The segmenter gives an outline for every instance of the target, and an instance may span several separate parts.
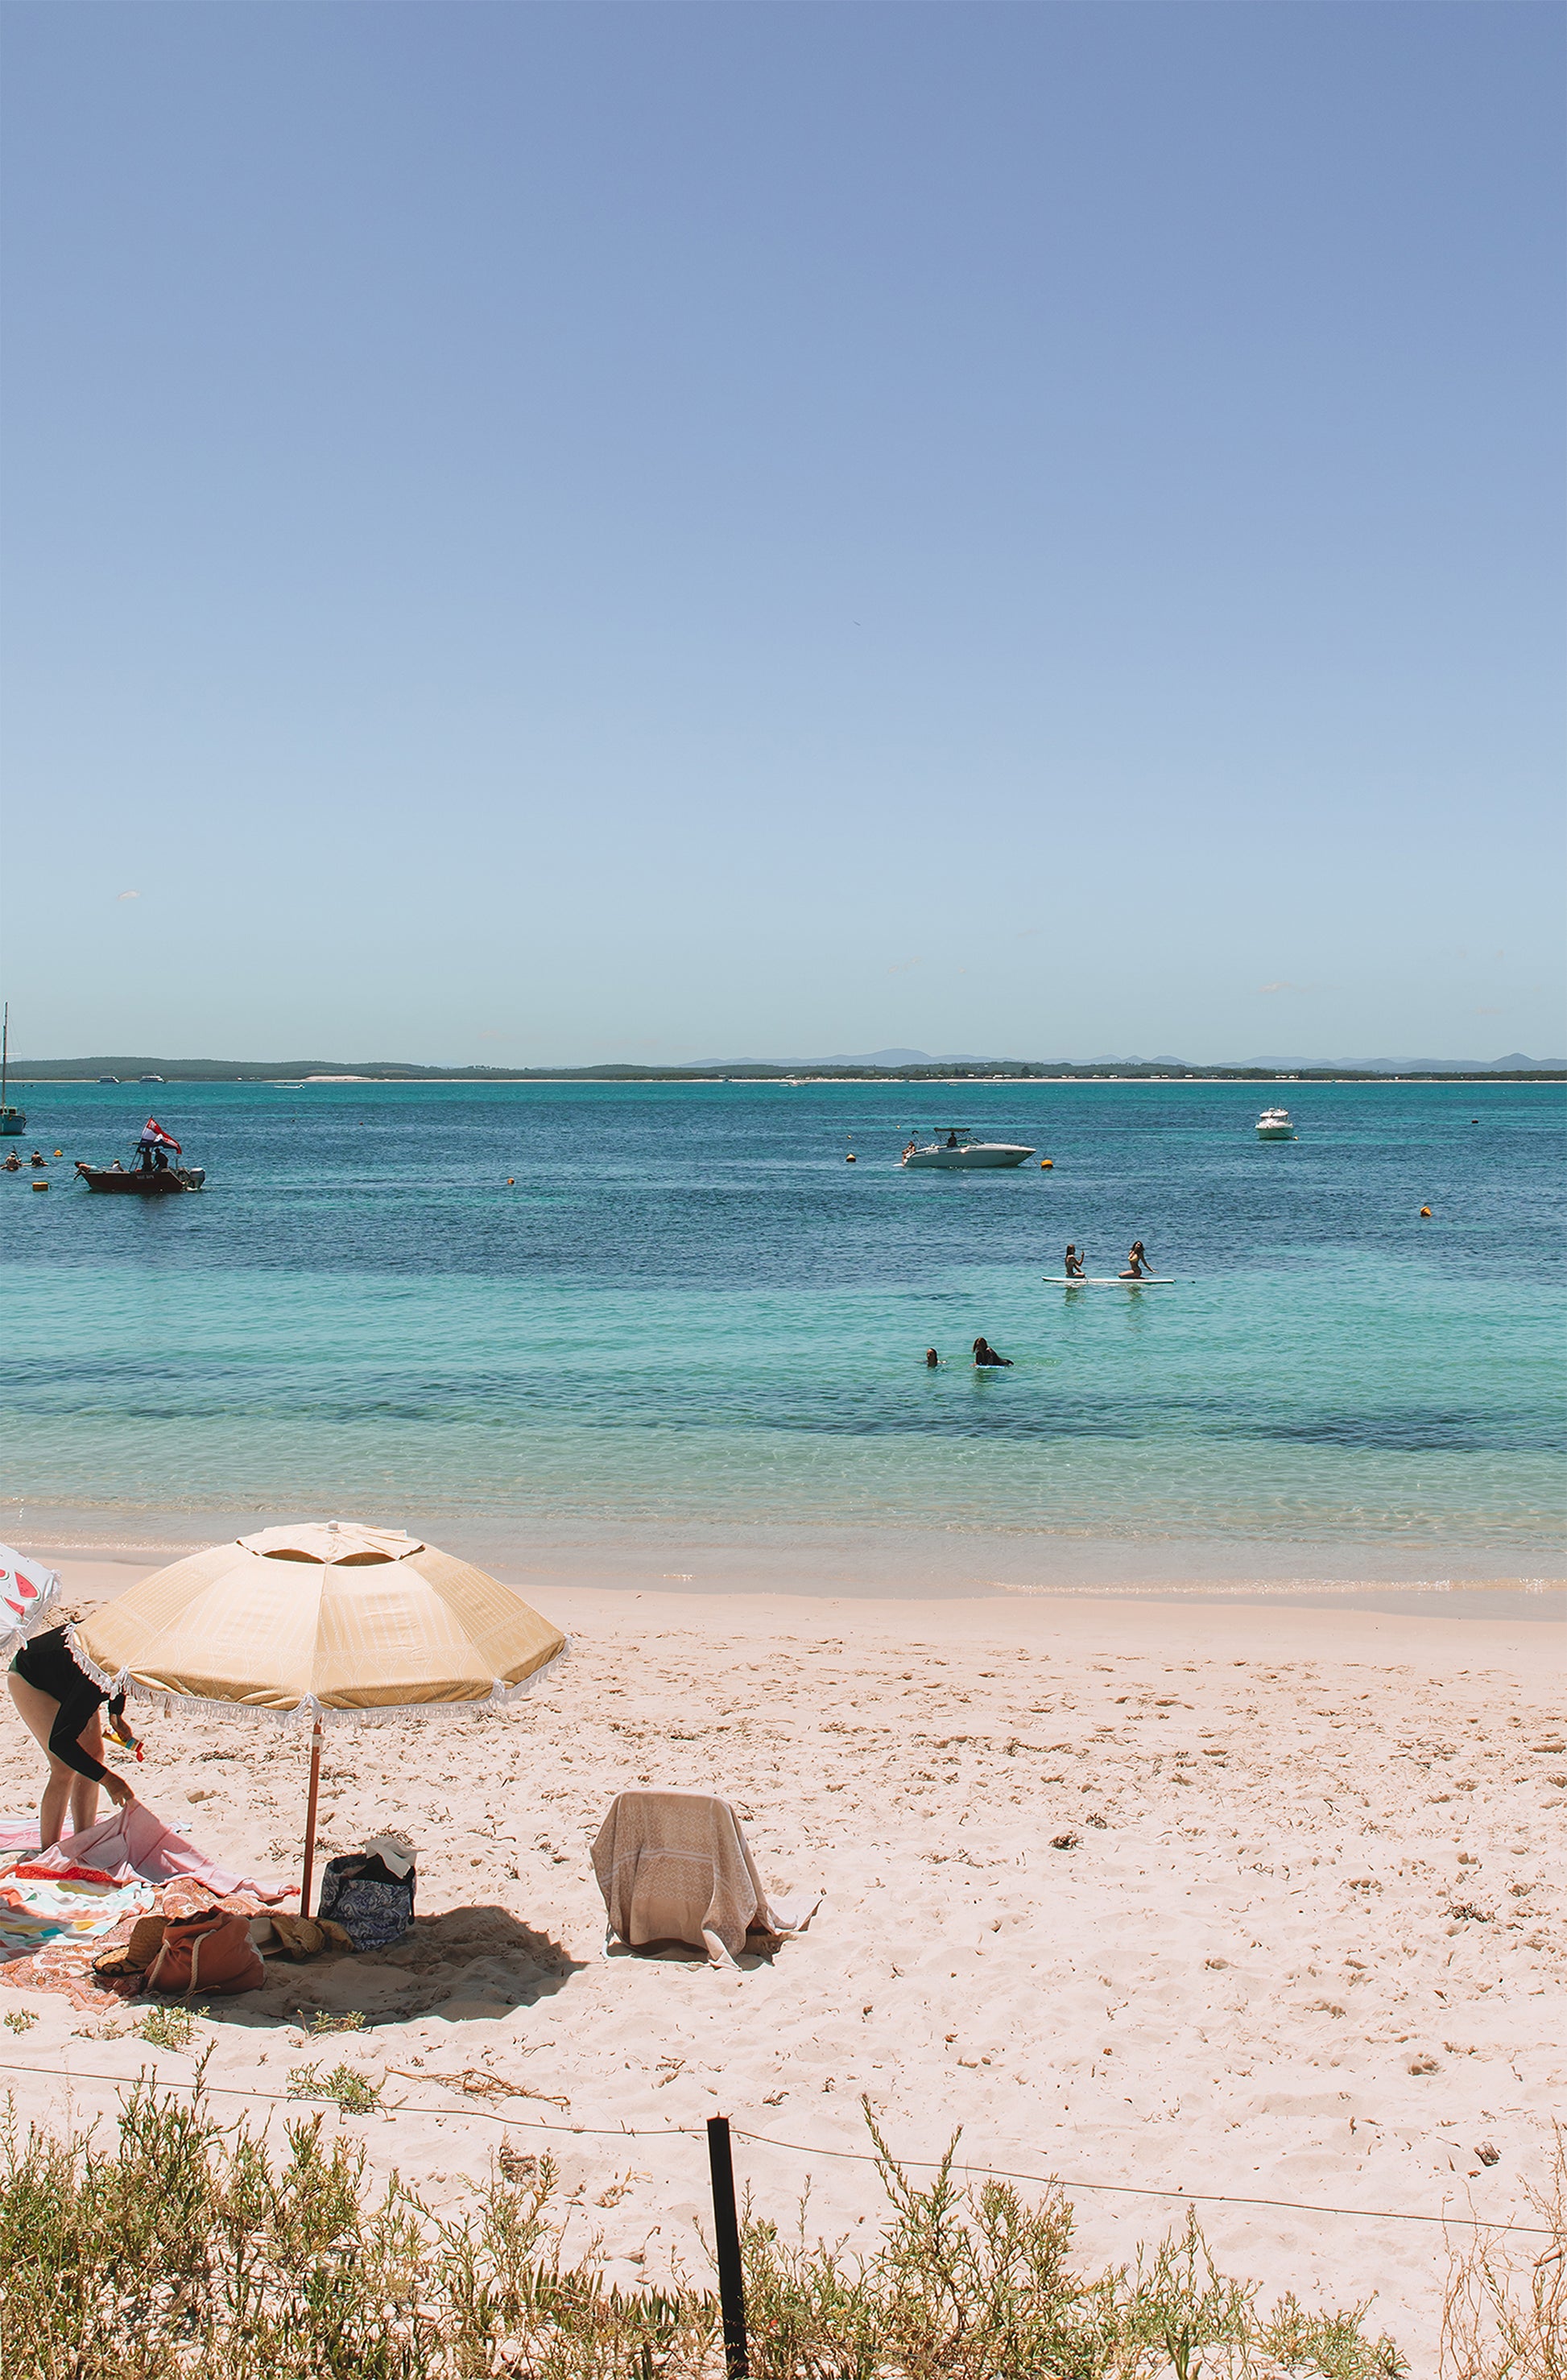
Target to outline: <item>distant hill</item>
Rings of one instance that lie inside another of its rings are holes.
[[[894,1048],[863,1055],[784,1062],[736,1059],[660,1066],[612,1063],[582,1067],[428,1066],[403,1062],[311,1058],[273,1062],[121,1056],[12,1062],[13,1086],[43,1081],[91,1081],[111,1076],[126,1088],[157,1089],[139,1078],[156,1076],[169,1083],[336,1080],[486,1083],[537,1080],[674,1080],[719,1076],[771,1079],[800,1074],[845,1075],[856,1079],[923,1079],[952,1075],[1103,1078],[1204,1076],[1233,1079],[1318,1078],[1562,1076],[1567,1074],[1567,1060],[1541,1060],[1517,1053],[1489,1061],[1404,1058],[1318,1061],[1296,1057],[1267,1057],[1243,1062],[1195,1062],[1173,1057],[1102,1057],[1086,1061],[983,1057],[966,1053],[938,1057]]]
[[[1559,1072],[1567,1066],[1567,1060],[1533,1058],[1518,1052],[1492,1060],[1405,1057],[1343,1060],[1263,1056],[1249,1062],[1253,1064],[1273,1068],[1306,1067],[1315,1072],[1403,1073],[1430,1074],[1454,1073],[1469,1075],[1488,1072]]]

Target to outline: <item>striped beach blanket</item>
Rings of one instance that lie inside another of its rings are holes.
[[[79,1865],[63,1870],[44,1869],[25,1862],[0,1868],[0,1961],[24,1957],[51,1945],[91,1941],[112,1931],[123,1919],[150,1910],[155,1901],[154,1887],[140,1878],[121,1882],[104,1872]]]

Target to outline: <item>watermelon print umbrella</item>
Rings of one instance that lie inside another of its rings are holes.
[[[0,1662],[8,1662],[25,1641],[45,1625],[51,1605],[58,1598],[60,1581],[57,1572],[0,1543]]]

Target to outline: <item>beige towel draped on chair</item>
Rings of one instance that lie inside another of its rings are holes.
[[[634,1948],[663,1940],[705,1947],[712,1962],[730,1966],[745,1946],[747,1930],[783,1935],[802,1929],[817,1902],[784,1903],[769,1899],[734,1810],[724,1799],[705,1792],[678,1789],[645,1789],[617,1794],[593,1846],[592,1859],[612,1934]]]

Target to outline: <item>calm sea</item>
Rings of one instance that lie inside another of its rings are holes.
[[[1142,1083],[929,1087],[839,1086],[30,1087],[28,1143],[66,1151],[46,1197],[5,1176],[4,1532],[36,1545],[160,1547],[307,1512],[397,1523],[528,1576],[755,1578],[875,1591],[1197,1579],[1467,1581],[1561,1576],[1565,1097],[1559,1087],[1287,1086],[1299,1139],[1257,1143],[1258,1087]],[[204,1195],[154,1201],[95,1197],[71,1179],[69,1159],[126,1153],[148,1102],[209,1173]],[[909,1130],[957,1121],[1054,1160],[995,1174],[908,1174],[896,1162]],[[1180,1286],[1137,1293],[1046,1287],[1070,1238],[1112,1273],[1136,1236]],[[966,1351],[983,1331],[1014,1364],[976,1375]]]

